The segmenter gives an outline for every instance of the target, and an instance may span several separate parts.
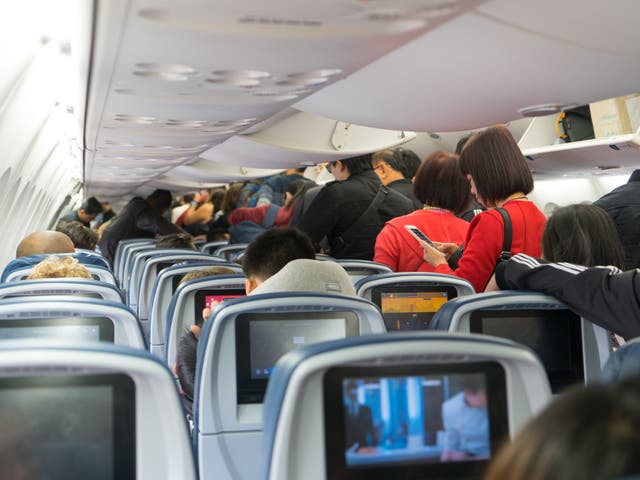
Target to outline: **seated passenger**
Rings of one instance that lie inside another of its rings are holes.
[[[194,385],[198,342],[203,322],[207,319],[210,313],[210,309],[205,308],[202,313],[202,319],[197,319],[195,324],[190,326],[188,331],[179,338],[178,349],[174,366],[174,372],[177,376],[181,387],[181,398],[184,408],[188,415],[192,414],[193,405]],[[234,271],[226,267],[207,267],[187,273],[180,281],[180,285],[196,279],[220,275],[234,274]]]
[[[60,221],[70,222],[75,221],[79,222],[86,227],[90,227],[90,223],[96,216],[102,212],[102,204],[94,197],[90,197],[81,204],[80,208],[66,212],[59,220]]]
[[[316,245],[326,237],[330,246],[330,255],[335,258],[362,259],[373,260],[375,239],[387,221],[398,216],[407,214],[415,210],[412,201],[392,189],[381,188],[380,180],[373,171],[371,163],[371,153],[360,156],[331,162],[329,167],[336,180],[325,185],[315,197],[297,227],[309,236]]]
[[[229,231],[231,236],[230,243],[248,243],[252,241],[259,229],[243,230],[241,226],[237,227],[241,222],[248,221],[256,225],[262,224],[270,208],[278,208],[272,225],[266,225],[266,229],[272,226],[281,227],[288,226],[295,207],[309,187],[309,184],[301,181],[297,181],[288,184],[287,190],[285,194],[285,201],[284,206],[280,207],[275,204],[266,203],[261,206],[253,207],[242,207],[234,210],[228,215]]]
[[[433,241],[461,244],[465,238],[469,224],[455,215],[466,203],[470,196],[469,183],[460,170],[458,156],[439,150],[426,158],[416,173],[413,187],[413,191],[424,207],[409,214],[389,220],[376,239],[374,261],[388,265],[394,272],[432,272],[436,269],[425,261],[422,249],[418,241],[405,229],[405,225],[414,225]]]
[[[66,278],[70,277],[91,279],[92,277],[88,269],[83,265],[79,263],[77,259],[69,256],[62,257],[50,256],[34,266],[31,273],[26,280],[30,280],[52,278]]]
[[[75,249],[73,242],[67,235],[61,232],[48,230],[35,232],[26,236],[19,244],[16,251],[16,258],[39,254],[74,253]]]
[[[174,233],[166,235],[158,237],[156,244],[156,248],[167,248],[186,249],[197,250],[197,249],[193,241],[193,237],[187,233]]]
[[[549,219],[545,228],[542,241],[543,258],[552,262],[567,262],[584,265],[580,267],[566,263],[546,265],[539,260],[519,255],[496,270],[496,278],[488,284],[487,290],[518,288],[541,291],[554,296],[585,318],[627,339],[640,335],[640,316],[629,317],[629,312],[640,312],[634,304],[635,293],[631,272],[625,274],[624,290],[620,289],[619,281],[624,262],[623,250],[612,220],[604,210],[592,205],[577,204],[557,209]],[[598,265],[611,266],[592,271],[584,268]],[[625,315],[619,316],[623,310]]]
[[[65,234],[72,240],[75,248],[90,250],[95,250],[99,237],[97,233],[79,222],[75,221],[69,222],[62,221],[57,224],[56,230]]]
[[[575,389],[558,397],[518,433],[512,442],[506,445],[491,462],[484,480],[582,480],[586,479],[595,480],[637,478],[640,473],[640,457],[638,453],[640,438],[640,383],[636,380],[612,385],[592,385]]]
[[[247,247],[244,254],[242,268],[246,277],[245,282],[246,293],[249,294],[266,280],[277,273],[292,260],[304,258],[315,260],[315,250],[311,241],[305,234],[294,228],[274,228],[266,231],[257,236]]]

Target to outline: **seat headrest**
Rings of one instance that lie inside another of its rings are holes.
[[[305,259],[297,259],[290,262],[277,273],[265,281],[251,293],[258,294],[290,291],[303,292],[311,292],[335,294],[349,296],[357,296],[350,277],[343,267],[334,262]]]

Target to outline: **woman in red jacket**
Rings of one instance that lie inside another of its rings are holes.
[[[545,222],[545,215],[525,196],[533,190],[533,178],[527,162],[508,129],[503,126],[494,126],[473,135],[462,151],[460,158],[461,171],[467,176],[471,186],[471,192],[479,202],[486,206],[487,210],[474,217],[470,224],[465,240],[463,253],[455,270],[450,269],[446,259],[457,250],[459,245],[452,243],[436,243],[436,249],[421,241],[425,260],[435,267],[436,272],[453,275],[470,280],[477,292],[483,291],[493,272],[499,259],[503,247],[504,233],[504,221],[494,207],[502,207],[509,215],[512,226],[512,241],[510,250],[513,254],[523,253],[537,257],[541,256],[541,240]]]
[[[415,225],[433,241],[462,243],[465,238],[469,223],[453,215],[466,206],[470,197],[469,183],[460,170],[458,155],[438,150],[423,161],[416,173],[413,188],[414,196],[424,205],[423,209],[388,221],[376,239],[374,261],[385,264],[397,272],[432,272],[436,269],[424,260],[422,248],[416,239],[405,229],[405,225]]]

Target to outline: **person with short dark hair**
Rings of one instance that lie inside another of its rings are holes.
[[[16,258],[33,255],[42,254],[73,253],[75,249],[73,242],[66,234],[56,231],[47,230],[45,231],[38,231],[30,234],[23,238],[17,247],[16,252]]]
[[[382,184],[397,191],[412,201],[416,210],[422,208],[423,204],[414,196],[412,180],[418,168],[413,166],[413,159],[416,158],[419,166],[420,162],[416,154],[410,150],[400,149],[394,150],[385,150],[372,154],[372,162],[373,170],[379,178]]]
[[[463,243],[469,224],[454,215],[463,206],[470,195],[469,183],[460,170],[458,156],[439,150],[426,158],[416,173],[413,188],[415,195],[423,205],[421,209],[406,215],[389,220],[376,239],[374,261],[385,264],[397,272],[410,272],[415,271],[432,272],[436,269],[424,260],[422,248],[416,239],[405,229],[405,225],[414,225],[433,241]]]
[[[626,264],[628,268],[640,268],[640,169],[634,171],[631,175],[627,183],[618,187],[594,202],[593,205],[601,208],[607,212],[612,218],[618,232],[623,248],[626,260]]]
[[[172,233],[158,237],[156,244],[155,243],[156,248],[176,248],[183,249],[198,250],[197,249],[193,241],[193,237],[187,233]]]
[[[181,229],[164,218],[163,214],[169,209],[172,203],[172,196],[169,191],[157,189],[145,199],[137,197],[131,200],[117,216],[113,218],[103,233],[99,245],[102,253],[108,260],[112,262],[118,242],[124,239],[142,237],[154,237],[158,235],[166,235],[172,233],[184,233]]]
[[[489,281],[503,250],[504,242],[504,220],[496,208],[502,208],[509,217],[512,228],[510,252],[540,256],[542,233],[546,219],[543,213],[526,196],[533,188],[533,178],[527,162],[510,132],[505,126],[494,126],[473,135],[462,151],[460,158],[461,170],[469,180],[472,194],[489,209],[474,217],[467,232],[462,255],[455,270],[448,265],[447,258],[455,253],[459,245],[452,243],[435,243],[435,248],[421,241],[425,260],[435,267],[437,273],[450,274],[469,280],[477,292],[482,292]]]
[[[70,236],[75,248],[90,250],[95,250],[99,237],[97,233],[79,222],[75,221],[69,222],[62,221],[57,224],[56,230]]]
[[[78,209],[69,211],[60,217],[59,221],[71,222],[75,221],[79,222],[86,227],[90,227],[90,222],[99,214],[103,211],[101,203],[94,197],[90,197],[82,203],[82,204]]]
[[[407,214],[415,210],[412,202],[397,192],[382,186],[378,177],[373,171],[370,154],[331,162],[329,167],[336,180],[325,185],[315,197],[297,226],[317,244],[326,236],[330,246],[330,253],[333,257],[371,260],[374,255],[374,246],[376,237],[387,221],[398,216]]]
[[[304,258],[309,259],[315,259],[315,249],[310,239],[302,232],[294,228],[274,228],[266,231],[257,236],[248,246],[245,251],[242,263],[242,267],[246,278],[245,283],[247,295],[263,282],[278,272],[288,263],[292,260]]]
[[[622,383],[610,385],[591,385],[576,388],[555,398],[553,402],[527,424],[515,437],[512,442],[505,444],[491,463],[485,476],[484,480],[585,480],[631,479],[640,476],[640,456],[637,449],[640,444],[640,383],[637,378]]]
[[[594,205],[582,204],[576,204],[557,208],[546,223],[542,239],[542,257],[551,262],[567,262],[587,266],[612,265],[621,269],[625,268],[625,261],[622,246],[613,221],[606,211]]]

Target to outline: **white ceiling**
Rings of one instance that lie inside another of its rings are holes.
[[[111,0],[97,3],[96,20],[85,124],[85,182],[90,193],[107,197],[126,196],[159,187],[181,190],[224,182],[359,151],[372,150],[406,141],[405,131],[458,131],[515,119],[519,108],[543,103],[574,104],[640,90],[640,53],[636,46],[636,19],[640,17],[640,1],[621,0],[612,5],[596,0],[535,1],[511,0],[328,0],[313,3],[290,0]],[[359,132],[357,147],[341,150],[331,141],[337,120],[354,125],[350,131]],[[389,130],[377,133],[357,125]]]

